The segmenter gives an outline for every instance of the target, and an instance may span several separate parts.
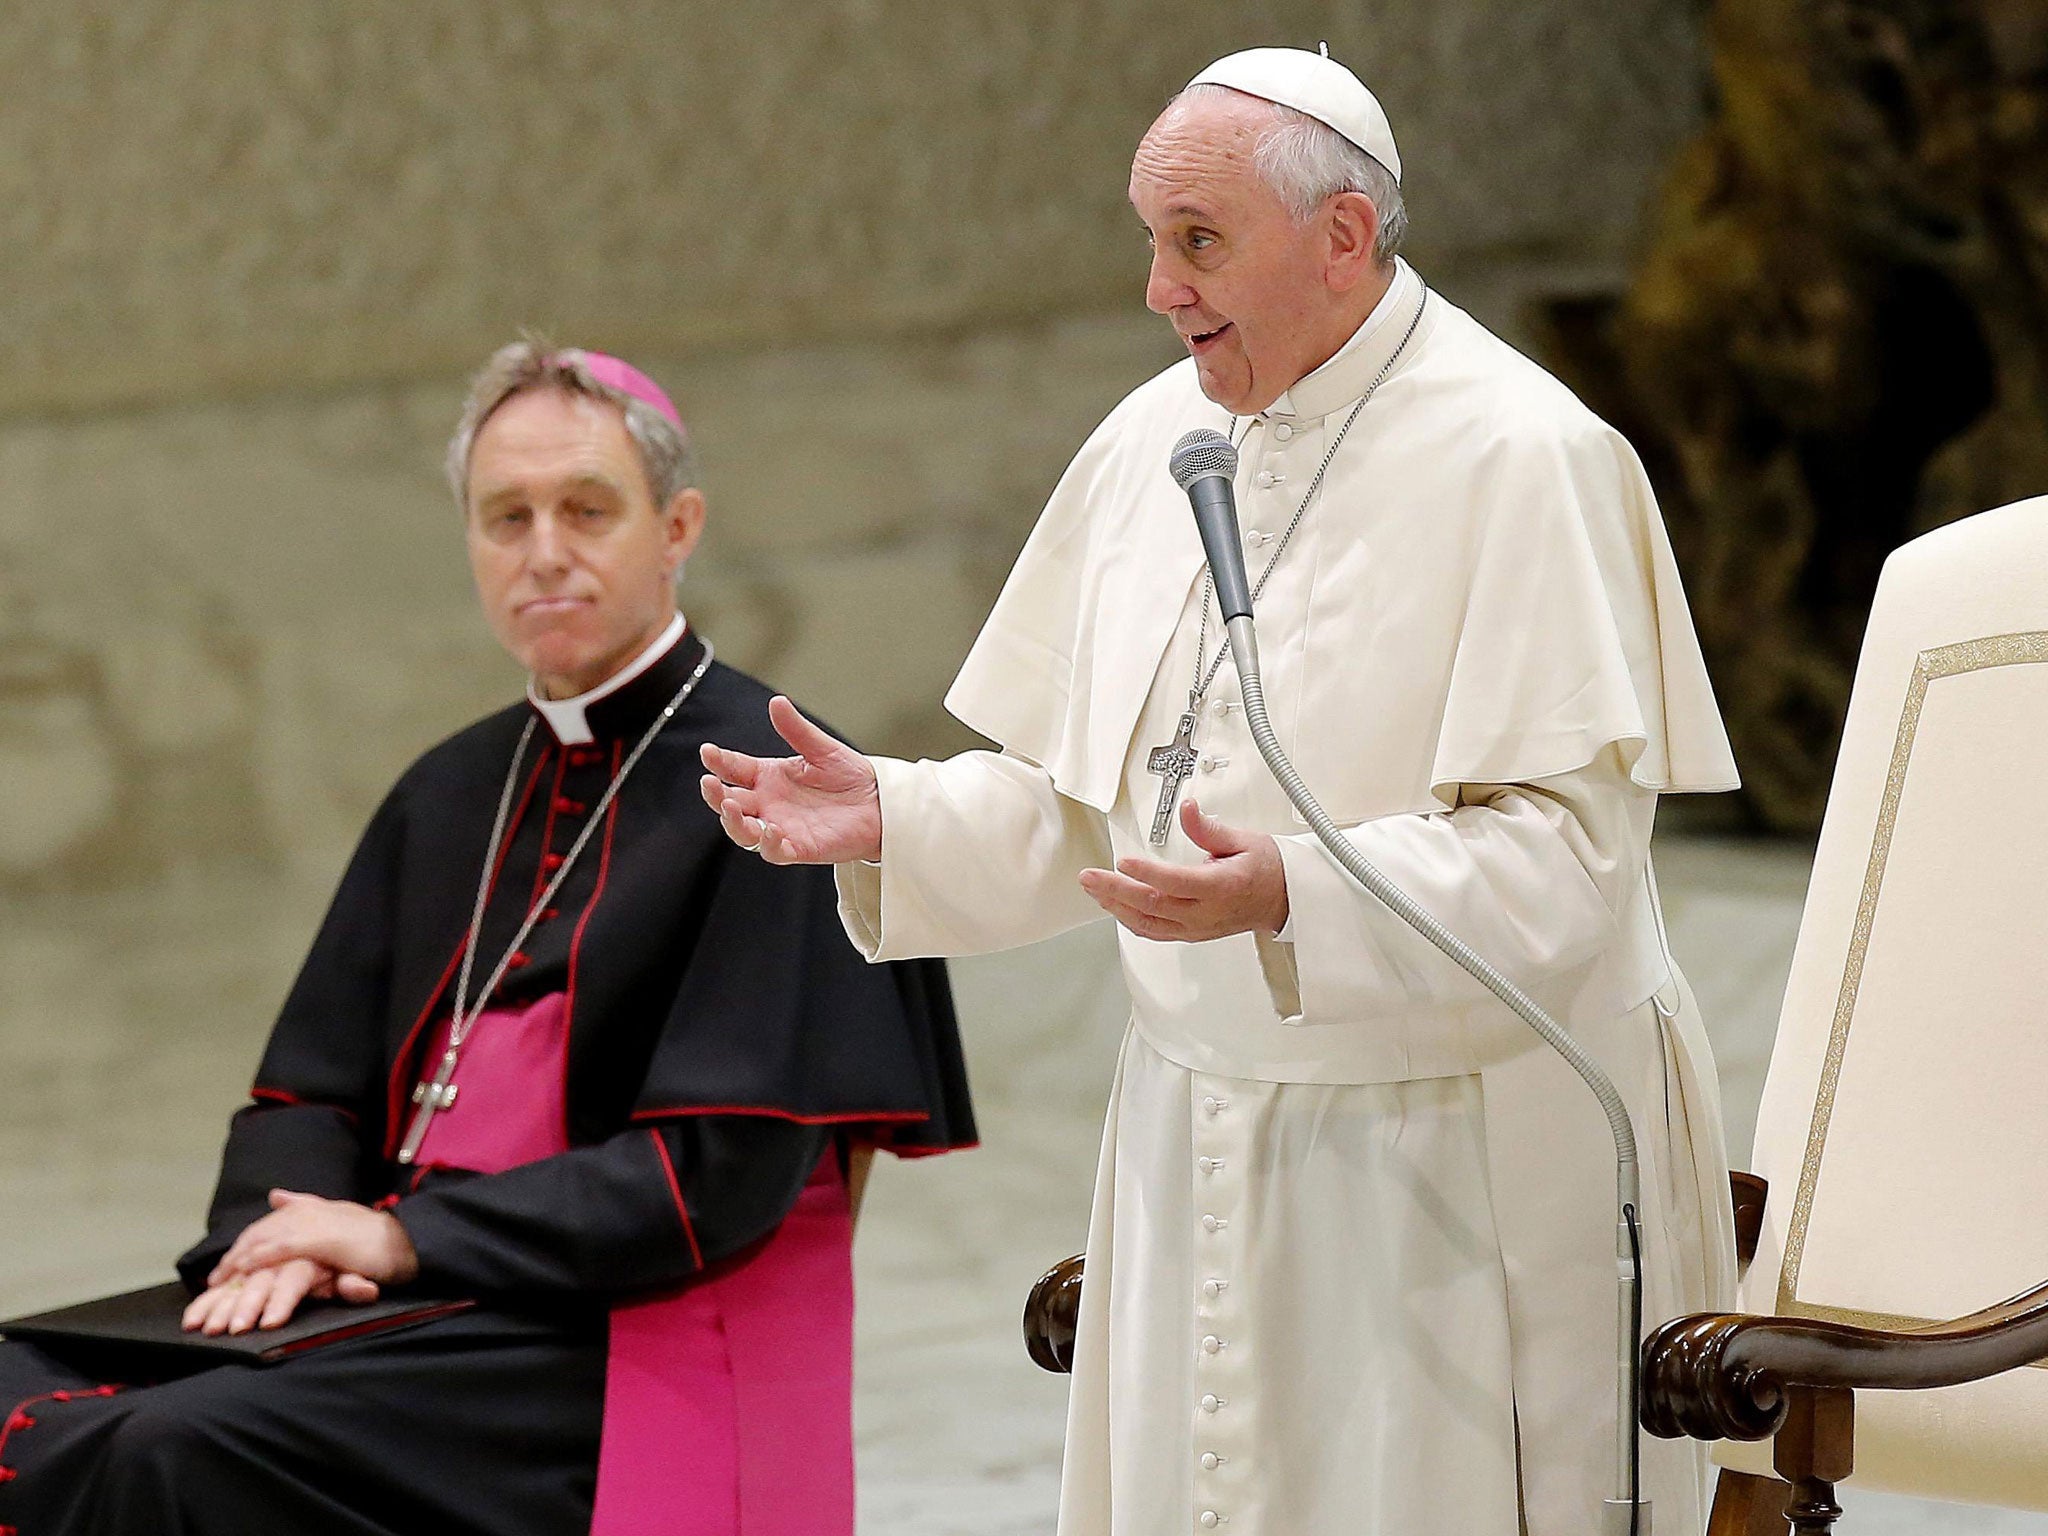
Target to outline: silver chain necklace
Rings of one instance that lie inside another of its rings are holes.
[[[453,1080],[462,1047],[522,945],[569,875],[630,773],[664,727],[696,689],[714,660],[714,649],[707,639],[699,663],[624,759],[551,878],[535,900],[471,1007],[469,989],[484,915],[524,755],[536,728],[536,720],[528,719],[517,744],[501,795],[484,861],[464,949],[446,1049],[432,1078],[419,1081],[411,1096],[416,1109],[396,1161],[403,1165],[414,1163],[435,1114],[453,1107],[458,1090]]]
[[[1147,770],[1164,780],[1149,837],[1152,846],[1165,846],[1181,789],[1197,764],[1193,741],[1201,706],[1230,648],[1225,640],[1206,665],[1208,624],[1214,584],[1213,573],[1205,569],[1194,677],[1189,693],[1187,710],[1179,717],[1173,742],[1150,751]],[[1263,592],[1314,499],[1339,448],[1364,409],[1393,370],[1419,326],[1429,295],[1427,287],[1401,340],[1346,417],[1331,442],[1294,513],[1250,592],[1254,603]],[[1232,417],[1229,430],[1235,439],[1238,420]]]

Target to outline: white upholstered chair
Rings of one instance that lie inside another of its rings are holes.
[[[1788,1498],[1796,1531],[1828,1530],[1837,1480],[1929,1497],[2048,1510],[2048,1361],[2048,1303],[2048,496],[1965,519],[1901,547],[1886,565],[1867,631],[1760,1112],[1752,1167],[1770,1183],[1758,1247],[1742,1282],[1743,1318],[1687,1319],[1661,1329],[1645,1351],[1645,1421],[1661,1433],[1779,1435],[1776,1442],[1723,1440],[1715,1536],[1784,1532]]]

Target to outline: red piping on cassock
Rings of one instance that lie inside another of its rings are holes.
[[[465,928],[436,987],[432,990],[394,1059],[387,1088],[387,1122],[383,1156],[388,1160],[394,1159],[402,1134],[402,1106],[411,1088],[404,1081],[419,1036],[456,973],[469,938]],[[505,831],[499,853],[486,886],[484,901],[486,909],[509,854],[514,837],[525,815],[546,764],[547,751],[544,747]]]
[[[653,1141],[683,1228],[693,1262],[698,1269],[702,1270],[704,1262],[668,1150],[658,1131],[649,1130],[649,1134]]]

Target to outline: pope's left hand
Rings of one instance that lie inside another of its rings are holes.
[[[296,1259],[309,1259],[338,1272],[358,1275],[380,1284],[403,1284],[418,1275],[418,1258],[404,1227],[390,1214],[364,1205],[275,1188],[269,1194],[270,1213],[244,1229],[207,1279],[209,1287]]]
[[[1124,927],[1144,938],[1174,942],[1200,942],[1249,931],[1276,933],[1288,923],[1289,907],[1284,870],[1276,841],[1270,834],[1241,831],[1203,814],[1192,797],[1180,805],[1180,824],[1191,841],[1210,856],[1203,863],[1189,865],[1136,857],[1119,860],[1116,870],[1086,870],[1079,876],[1083,890]]]

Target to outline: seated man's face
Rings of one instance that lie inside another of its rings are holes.
[[[701,532],[705,505],[700,492],[686,488],[665,508],[656,509],[642,463],[619,410],[605,402],[549,388],[516,394],[493,413],[476,436],[470,460],[466,519],[468,552],[486,616],[500,642],[535,678],[546,696],[563,697],[597,686],[655,639],[674,611],[674,578]]]

